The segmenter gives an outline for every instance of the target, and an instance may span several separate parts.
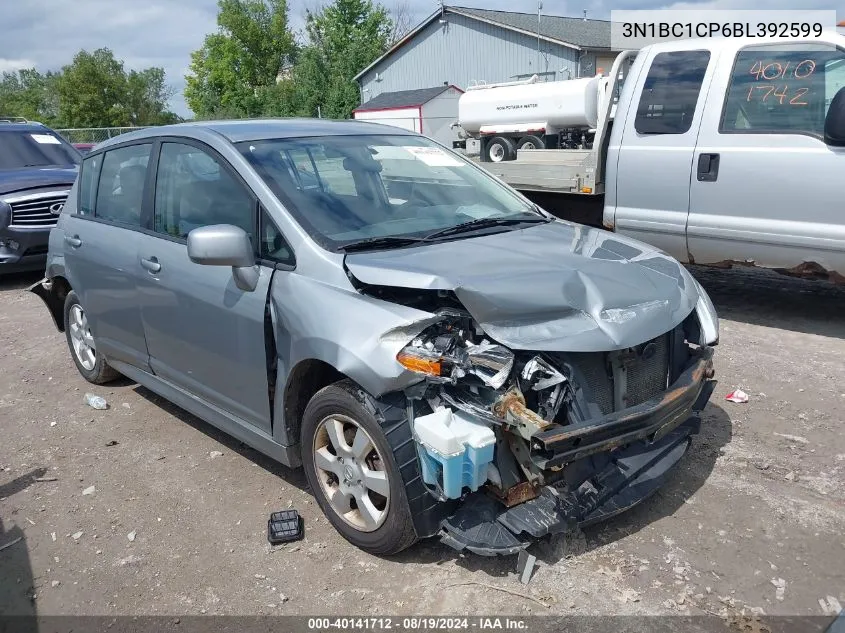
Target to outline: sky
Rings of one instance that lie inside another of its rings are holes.
[[[82,49],[110,48],[128,69],[141,69],[153,66],[164,67],[169,85],[176,91],[170,106],[180,116],[191,116],[182,94],[192,51],[201,47],[205,35],[216,30],[217,0],[0,0],[2,7],[0,22],[0,72],[35,67],[42,71],[55,70],[70,62],[75,53]],[[590,18],[609,19],[611,9],[693,8],[698,9],[760,9],[760,0],[708,0],[679,2],[671,0],[543,0],[543,14],[581,17],[585,8]],[[845,19],[845,0],[767,0],[768,9],[835,9],[839,19]],[[536,13],[537,0],[446,0],[446,4]],[[289,0],[290,22],[294,30],[302,30],[306,7],[314,9],[320,0]],[[404,0],[414,24],[421,21],[438,7],[436,0]],[[395,9],[403,0],[381,0],[388,9]]]

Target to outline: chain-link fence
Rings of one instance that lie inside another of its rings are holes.
[[[136,130],[143,129],[143,127],[109,127],[105,128],[81,128],[57,129],[54,130],[71,143],[98,143],[122,134]]]

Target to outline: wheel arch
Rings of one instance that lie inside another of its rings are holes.
[[[42,280],[28,289],[42,299],[47,307],[59,332],[64,332],[65,328],[64,319],[64,308],[66,297],[73,289],[68,280],[64,276],[58,275],[51,278]]]

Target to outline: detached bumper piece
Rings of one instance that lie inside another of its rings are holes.
[[[577,526],[585,526],[621,513],[646,499],[663,485],[667,475],[685,454],[699,426],[698,416],[694,416],[651,445],[641,440],[613,454],[609,464],[574,491],[564,492],[552,486],[544,487],[537,498],[508,509],[482,491],[469,494],[456,512],[441,524],[441,541],[459,551],[466,550],[484,556],[512,555],[528,547],[531,542],[544,536],[570,532]]]

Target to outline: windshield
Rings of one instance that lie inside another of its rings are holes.
[[[536,220],[538,215],[530,203],[462,158],[421,137],[401,135],[368,136],[334,136],[245,142],[238,145],[240,150],[274,192],[303,226],[325,248],[336,249],[365,240],[422,237],[477,220],[492,220],[482,224],[489,227],[493,220],[514,220],[508,227],[519,226],[519,219]]]
[[[0,170],[16,169],[28,167],[43,167],[54,166],[67,167],[78,165],[80,161],[80,155],[72,146],[53,133],[47,130],[35,132],[27,131],[9,130],[0,132]]]

